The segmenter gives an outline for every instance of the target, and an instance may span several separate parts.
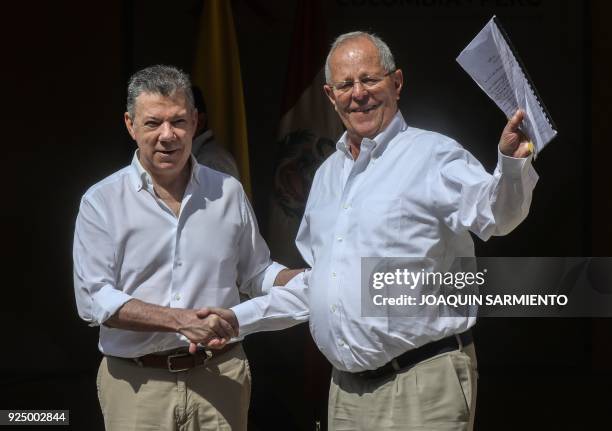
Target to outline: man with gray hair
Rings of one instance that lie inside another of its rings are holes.
[[[518,129],[524,114],[520,110],[507,122],[498,145],[498,164],[493,175],[488,174],[477,160],[454,140],[442,135],[408,126],[397,106],[403,84],[403,72],[396,68],[390,48],[379,38],[371,33],[353,32],[338,36],[327,56],[325,92],[346,128],[333,154],[318,168],[295,243],[312,270],[296,277],[283,289],[271,289],[268,295],[234,306],[241,336],[255,331],[279,329],[309,317],[312,338],[334,367],[329,397],[329,430],[470,430],[473,425],[476,391],[476,358],[470,330],[476,320],[475,316],[452,317],[443,313],[425,313],[413,318],[391,315],[386,307],[380,316],[369,315],[362,308],[362,257],[412,257],[420,260],[419,270],[445,273],[455,265],[456,258],[475,256],[470,230],[482,239],[511,232],[527,215],[538,174],[532,168],[528,142]]]
[[[100,326],[99,348],[104,356],[99,367],[97,383],[99,398],[107,430],[184,429],[246,430],[250,391],[250,374],[241,343],[225,343],[237,333],[232,314],[214,307],[229,307],[239,303],[239,291],[251,296],[263,294],[275,284],[284,283],[295,273],[270,260],[268,247],[260,236],[254,214],[239,182],[230,176],[199,165],[190,153],[197,117],[189,78],[185,73],[171,66],[152,66],[135,73],[129,81],[125,125],[138,146],[131,164],[91,187],[82,198],[75,229],[74,248],[74,286],[79,315],[92,326]],[[216,340],[218,350],[201,349],[198,345],[212,340]]]

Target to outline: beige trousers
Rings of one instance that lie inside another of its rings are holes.
[[[330,389],[328,416],[329,431],[393,431],[397,430],[442,431],[471,431],[473,427],[476,397],[477,362],[473,343],[463,349],[439,355],[424,361],[407,370],[385,378],[375,379],[367,379],[336,370],[333,371]]]
[[[112,357],[104,357],[101,362],[97,378],[98,395],[107,431],[161,430],[168,431],[186,431],[223,430],[246,431],[250,394],[251,378],[248,362],[241,346],[238,346],[208,361],[205,365],[186,371],[174,373],[163,369],[140,367],[131,360]]]

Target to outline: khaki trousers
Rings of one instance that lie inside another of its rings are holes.
[[[112,357],[104,357],[101,362],[97,378],[98,395],[107,431],[161,430],[168,431],[186,431],[223,430],[246,431],[251,381],[249,366],[242,347],[238,346],[216,357],[211,358],[205,365],[185,371],[174,373],[164,369],[141,367],[131,360]]]
[[[328,416],[329,431],[393,431],[397,430],[442,431],[471,431],[473,427],[476,397],[476,384],[477,376],[474,343],[459,350],[442,354],[419,363],[406,371],[378,379],[367,379],[337,370],[333,371],[330,389]]]

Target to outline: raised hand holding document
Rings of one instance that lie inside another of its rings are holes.
[[[533,143],[535,147],[535,154],[539,153],[557,134],[554,124],[527,73],[526,69],[512,45],[509,38],[500,25],[495,15],[480,32],[458,56],[457,61],[462,67],[505,114],[507,118],[512,117],[518,108],[524,110],[525,114],[521,129]]]

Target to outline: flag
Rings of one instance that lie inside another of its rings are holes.
[[[278,133],[277,156],[275,161],[274,188],[271,200],[267,239],[273,258],[290,267],[303,267],[304,263],[295,245],[295,239],[316,170],[327,157],[335,151],[335,143],[343,130],[343,126],[323,90],[324,80],[324,65],[328,47],[324,18],[319,0],[299,0],[296,9],[296,16],[283,102],[281,106],[281,117]],[[331,367],[320,352],[306,329],[303,338],[299,337],[293,341],[300,344],[304,361],[304,372],[302,379],[304,390],[303,396],[308,407],[307,415],[310,420],[314,419],[319,424],[326,419],[327,398]]]
[[[201,88],[207,105],[209,127],[214,132],[217,142],[231,152],[236,161],[245,192],[250,196],[251,190],[246,118],[238,47],[230,1],[226,0],[206,0],[201,15],[192,77],[193,83]]]
[[[343,131],[342,124],[323,91],[324,79],[324,65],[328,44],[320,1],[299,0],[296,9],[296,16],[283,102],[281,106],[281,117],[278,133],[278,141],[274,175],[274,187],[269,218],[268,241],[272,256],[280,262],[291,267],[303,266],[303,262],[295,245],[295,239],[315,171],[329,154],[335,151],[335,142]]]

